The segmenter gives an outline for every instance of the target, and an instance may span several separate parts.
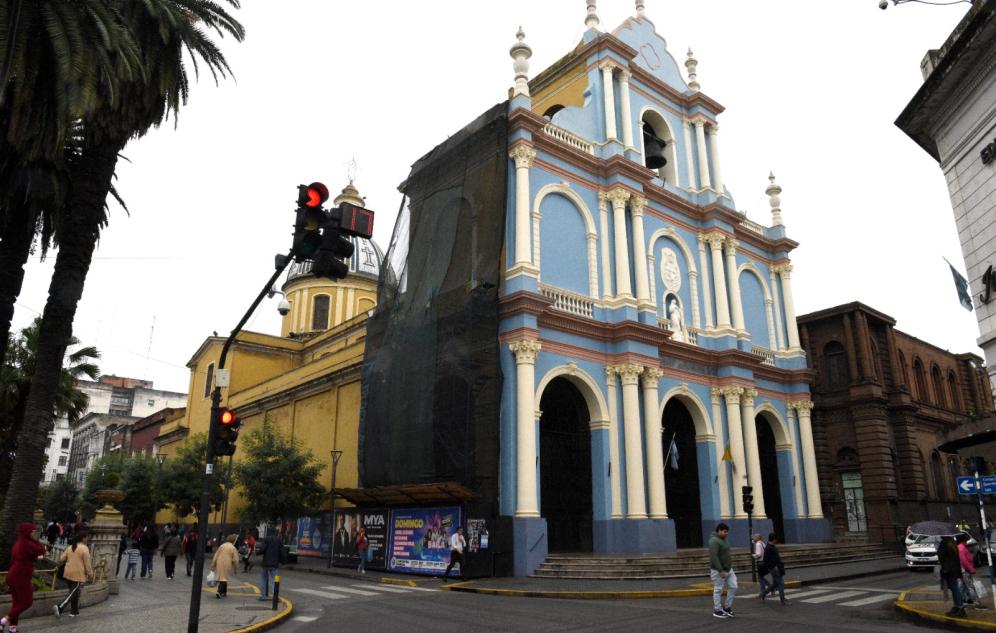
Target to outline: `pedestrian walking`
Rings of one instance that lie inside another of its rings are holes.
[[[732,560],[731,549],[727,539],[729,532],[729,527],[724,523],[719,523],[709,541],[710,578],[713,584],[713,616],[717,618],[730,618],[735,616],[732,608],[738,587],[736,575],[732,568]],[[722,594],[725,587],[727,595],[724,607],[722,601]]]
[[[975,587],[975,578],[974,576],[976,569],[973,556],[967,545],[968,537],[968,533],[961,533],[956,538],[957,546],[962,573],[961,577],[965,590],[966,602],[972,604],[974,609],[981,610],[986,608],[983,604]]]
[[[950,590],[954,605],[947,613],[948,616],[957,617],[965,617],[964,601],[961,586],[961,563],[956,545],[952,536],[944,535],[938,548],[938,559],[940,575],[942,584]]]
[[[138,564],[141,554],[140,550],[136,541],[133,540],[129,542],[129,547],[125,550],[124,555],[126,559],[126,572],[125,579],[134,581],[136,577]]]
[[[85,582],[93,577],[93,571],[91,557],[87,544],[88,537],[85,533],[75,535],[73,544],[62,553],[59,560],[60,564],[65,563],[63,577],[70,585],[69,593],[62,603],[53,606],[54,615],[58,618],[68,605],[71,617],[79,616],[79,599]]]
[[[142,564],[140,577],[151,579],[153,572],[153,563],[156,552],[159,547],[159,539],[154,525],[147,524],[139,540],[139,547],[141,551],[142,559]]]
[[[264,601],[269,599],[274,577],[278,568],[285,560],[283,545],[273,526],[269,526],[263,541],[261,556],[261,580],[260,587],[261,593],[259,600]]]
[[[50,546],[53,545],[60,534],[60,529],[58,524],[54,521],[50,521],[46,529],[46,538]]]
[[[238,554],[234,544],[238,538],[238,534],[230,534],[218,548],[214,555],[212,560],[211,569],[215,572],[217,584],[216,598],[220,599],[227,596],[227,587],[228,581],[232,575],[236,573],[238,566]]]
[[[175,573],[175,566],[176,560],[180,553],[181,547],[181,541],[174,531],[169,530],[164,541],[161,552],[165,560],[165,572],[167,580],[173,580]]]
[[[18,538],[12,548],[11,555],[11,564],[6,577],[6,583],[11,596],[11,607],[7,614],[0,620],[0,630],[5,630],[9,625],[11,633],[17,633],[19,616],[33,604],[33,588],[32,578],[35,563],[45,555],[45,547],[39,541],[39,534],[33,523],[25,522],[18,526]]]
[[[759,597],[763,600],[768,591],[770,584],[766,577],[769,571],[764,561],[765,544],[760,534],[752,534],[752,557],[755,563],[756,570],[759,584]]]
[[[360,527],[356,539],[356,548],[359,559],[358,572],[365,574],[365,565],[367,557],[367,553],[369,548],[369,540],[367,536],[365,527]]]
[[[462,575],[464,566],[463,561],[464,550],[467,544],[463,534],[462,527],[457,527],[455,532],[450,538],[450,560],[443,576],[444,579],[448,578],[449,572],[456,564],[460,564],[460,574]]]
[[[256,539],[250,532],[245,539],[244,542],[245,553],[242,559],[244,573],[248,573],[252,566],[251,558],[255,552]]]
[[[785,567],[777,547],[778,541],[776,533],[770,533],[768,537],[768,542],[765,548],[764,555],[764,565],[771,575],[772,579],[770,586],[766,592],[762,593],[762,601],[767,594],[773,594],[778,591],[781,605],[790,605],[791,603],[786,600],[784,590],[785,590],[784,583]]]
[[[181,551],[184,555],[186,560],[186,573],[189,578],[191,576],[192,568],[196,554],[198,534],[196,524],[185,533],[181,543]]]

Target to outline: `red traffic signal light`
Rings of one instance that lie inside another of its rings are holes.
[[[220,456],[230,456],[235,453],[236,443],[241,425],[241,421],[237,414],[234,410],[227,408],[221,408],[217,410],[216,419],[218,424],[214,448],[214,454]]]
[[[307,186],[299,185],[299,197],[298,202],[299,206],[305,206],[309,208],[318,208],[328,200],[329,196],[329,190],[322,182],[314,182]]]
[[[218,418],[220,423],[225,426],[230,426],[234,424],[239,420],[235,412],[235,411],[226,408],[221,410]]]

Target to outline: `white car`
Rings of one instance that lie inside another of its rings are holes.
[[[905,540],[906,548],[905,560],[908,568],[925,567],[931,567],[938,564],[937,549],[941,541],[941,535],[928,535],[916,533],[916,524],[913,525]],[[970,534],[960,531],[954,531],[952,535],[956,537],[962,534],[969,536],[966,544],[973,557],[976,565],[980,564],[985,552],[980,552],[979,544]]]

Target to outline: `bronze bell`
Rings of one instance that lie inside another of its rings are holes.
[[[645,164],[647,168],[655,170],[659,169],[665,166],[667,162],[664,151],[667,141],[659,137],[649,123],[644,123],[643,128],[644,154]]]

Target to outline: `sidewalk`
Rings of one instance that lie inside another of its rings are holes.
[[[991,595],[986,597],[982,602],[988,607],[984,610],[966,609],[966,617],[953,617],[946,614],[953,604],[943,601],[942,593],[935,584],[902,593],[896,603],[896,609],[910,619],[928,624],[941,625],[949,628],[954,626],[972,630],[996,631],[996,611],[993,607],[993,600]]]
[[[181,633],[187,630],[191,584],[182,565],[178,564],[176,580],[170,582],[162,575],[162,559],[157,557],[154,577],[150,580],[142,579],[124,581],[122,572],[119,594],[111,596],[105,602],[80,610],[80,615],[74,618],[65,613],[58,619],[52,615],[22,620],[22,626],[34,633]],[[271,609],[271,603],[258,601],[257,574],[250,573],[237,575],[228,585],[228,598],[221,600],[214,598],[214,589],[205,588],[201,601],[199,628],[200,633],[225,633],[247,630],[253,633],[266,630],[290,615],[293,605],[284,599],[276,612]]]
[[[448,590],[521,597],[581,598],[596,599],[618,598],[625,599],[675,597],[711,594],[711,587],[703,584],[708,582],[708,574],[704,571],[701,577],[651,580],[586,580],[519,577],[483,578],[459,582],[446,582],[432,577],[369,571],[364,576],[349,568],[326,569],[326,560],[300,558],[298,563],[283,567],[287,569],[378,582],[414,584],[444,588]],[[893,559],[884,559],[789,569],[785,586],[798,586],[817,583],[824,583],[905,571],[905,560],[898,556]],[[743,591],[748,591],[750,573],[737,573]]]

